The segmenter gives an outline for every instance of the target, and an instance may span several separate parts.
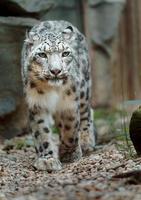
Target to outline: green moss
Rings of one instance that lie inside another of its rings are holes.
[[[55,134],[59,134],[59,129],[55,127],[52,127],[52,132]]]
[[[15,148],[20,150],[21,149],[26,146],[25,144],[25,140],[24,139],[21,139],[17,140],[15,144]]]
[[[2,149],[6,150],[15,149],[20,150],[27,147],[33,147],[34,145],[33,139],[32,136],[27,136],[24,138],[19,138],[17,137],[9,140],[5,140],[4,148]]]
[[[110,132],[112,132],[114,136],[115,134],[114,140],[117,147],[120,152],[125,155],[126,158],[134,158],[136,154],[132,143],[129,136],[129,120],[125,120],[128,119],[129,119],[129,114],[128,112],[124,110],[108,109],[96,109],[94,115],[96,125],[99,120],[103,120],[108,124],[110,128]],[[121,120],[121,124],[118,124],[118,128],[116,122],[121,119],[124,119],[122,120]]]

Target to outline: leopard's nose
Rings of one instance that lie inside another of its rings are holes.
[[[53,75],[57,75],[61,73],[61,70],[59,69],[51,69],[50,71]]]

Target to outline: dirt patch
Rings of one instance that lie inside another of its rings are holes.
[[[8,150],[8,153],[4,151],[0,150],[0,200],[68,200],[92,200],[96,199],[101,200],[126,200],[132,199],[136,200],[141,198],[141,189],[140,182],[131,182],[132,177],[123,179],[118,178],[112,178],[114,175],[132,170],[141,169],[141,159],[139,158],[133,160],[125,158],[117,149],[115,145],[111,143],[108,144],[97,149],[97,150],[87,157],[83,157],[80,161],[74,163],[68,164],[63,165],[63,169],[61,171],[53,173],[48,173],[44,171],[38,171],[33,168],[32,164],[35,158],[34,148],[30,147],[26,147],[20,150],[16,149]]]

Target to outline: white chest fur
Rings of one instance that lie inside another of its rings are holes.
[[[33,108],[35,105],[41,107],[42,109],[46,109],[51,113],[55,113],[57,111],[70,110],[74,109],[76,105],[75,105],[74,101],[70,98],[63,98],[63,91],[59,89],[57,90],[51,90],[47,91],[43,94],[39,94],[36,89],[28,89],[27,91],[26,100],[30,108]]]
[[[53,90],[49,91],[44,94],[39,94],[36,90],[32,89],[34,90],[27,91],[27,94],[26,99],[28,104],[30,108],[33,108],[34,105],[39,106],[44,109],[47,109],[49,112],[54,113],[56,111],[58,102],[60,101],[60,96],[58,92]]]

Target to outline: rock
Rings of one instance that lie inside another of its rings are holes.
[[[115,43],[115,39],[118,28],[119,22],[121,18],[123,9],[125,4],[125,0],[89,0],[89,18],[90,20],[88,21],[89,25],[90,33],[93,44],[93,61],[94,65],[93,76],[94,83],[92,86],[92,104],[98,106],[106,107],[111,105],[113,103],[112,100],[113,98],[112,93],[112,89],[113,85],[112,78],[113,74],[111,72],[112,59],[113,59],[115,51],[114,52],[113,47]]]
[[[109,44],[110,44],[110,40],[112,40],[115,35],[117,31],[118,26],[122,12],[123,8],[124,8],[125,0],[101,0],[91,0],[89,1],[90,15],[93,20],[91,20],[89,21],[92,33],[92,38],[94,43],[99,46],[109,55],[111,55],[111,48]]]
[[[138,155],[141,156],[141,107],[140,107],[135,111],[133,112],[130,122],[129,127],[129,131],[131,140],[133,143],[135,149]]]
[[[22,44],[25,36],[25,32],[27,28],[29,28],[39,21],[38,20],[27,18],[4,17],[0,17],[0,50],[1,48],[0,56],[0,135],[9,138],[16,134],[19,134],[26,125],[27,115],[26,106],[23,97],[23,93],[21,77],[21,67],[20,60]]]
[[[9,0],[9,3],[18,5],[21,8],[28,12],[37,12],[46,11],[50,9],[51,7],[56,5],[57,4],[55,0],[40,0],[42,1],[36,0],[30,0],[30,3],[29,0]]]
[[[46,12],[56,5],[55,1],[53,0],[40,0],[42,1],[35,0],[31,0],[30,2],[27,0],[1,0],[0,3],[0,10],[1,16],[11,16],[32,17],[39,18],[39,16],[42,12],[42,15],[46,10]]]
[[[5,96],[7,97],[0,95],[0,116],[2,116],[9,113],[10,112],[14,111],[16,107],[16,102],[13,96]]]
[[[97,144],[102,144],[106,143],[110,141],[115,137],[115,132],[114,134],[111,130],[111,126],[110,125],[106,120],[102,119],[98,119],[96,122],[97,131],[98,133],[97,140]]]

